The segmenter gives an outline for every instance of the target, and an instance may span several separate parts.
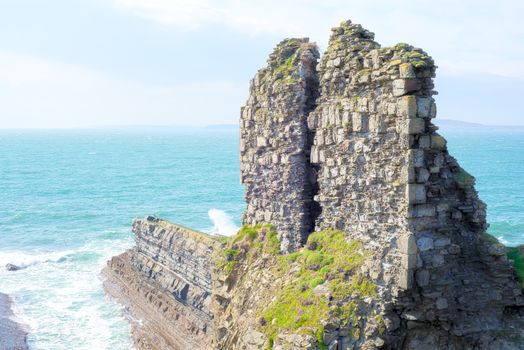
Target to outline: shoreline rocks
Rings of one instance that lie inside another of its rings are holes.
[[[27,341],[27,327],[18,323],[13,319],[14,315],[11,308],[12,302],[8,295],[0,293],[0,350],[28,350]]]
[[[17,271],[22,269],[23,268],[14,264],[9,263],[5,265],[5,269],[8,271]]]
[[[171,349],[209,348],[213,331],[212,315],[209,309],[211,298],[211,256],[213,248],[219,245],[218,241],[205,234],[149,216],[144,219],[136,219],[133,224],[133,230],[137,244],[133,249],[111,259],[101,274],[105,277],[104,288],[107,294],[125,307],[128,319],[132,327],[132,336],[138,349],[160,350]]]

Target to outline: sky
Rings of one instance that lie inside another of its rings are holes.
[[[309,37],[325,50],[331,28],[347,18],[374,32],[376,39],[383,47],[405,42],[422,48],[434,58],[438,67],[436,81],[438,118],[497,125],[524,125],[524,114],[521,102],[524,96],[524,26],[521,19],[524,9],[523,0],[431,0],[321,0],[4,0],[0,0],[0,128],[57,128],[146,125],[203,125],[237,123],[240,109],[247,97],[249,81],[260,67],[264,66],[268,55],[279,41],[287,37]]]

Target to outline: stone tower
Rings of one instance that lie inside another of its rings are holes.
[[[314,107],[318,89],[318,78],[316,72],[316,65],[319,54],[315,44],[308,43],[308,39],[289,39],[281,42],[270,56],[267,67],[259,71],[251,82],[250,93],[246,106],[242,108],[240,125],[241,141],[240,147],[241,159],[241,182],[245,185],[246,191],[247,210],[243,220],[245,224],[274,223],[279,231],[282,249],[290,252],[301,246],[313,228],[312,209],[312,185],[310,180],[309,159],[310,140],[307,125],[307,116]]]
[[[472,344],[482,349],[498,348],[497,333],[504,329],[513,312],[524,303],[521,290],[502,246],[486,234],[485,206],[474,189],[474,180],[447,151],[446,142],[431,122],[436,115],[434,83],[435,67],[433,60],[422,50],[403,43],[384,49],[374,41],[374,34],[348,21],[333,29],[328,47],[316,69],[317,49],[303,39],[288,39],[279,44],[268,61],[268,67],[259,71],[252,82],[248,102],[241,112],[241,170],[248,206],[244,219],[246,224],[273,223],[279,231],[283,250],[297,250],[313,230],[338,229],[346,233],[348,239],[360,240],[374,256],[363,271],[379,288],[382,301],[375,306],[383,313],[387,329],[386,348],[429,349],[461,349]]]

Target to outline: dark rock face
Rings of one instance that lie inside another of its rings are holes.
[[[104,284],[107,293],[126,306],[129,312],[132,325],[133,337],[138,348],[143,349],[176,349],[209,348],[213,332],[212,315],[209,309],[211,298],[211,253],[218,243],[207,235],[151,217],[141,220],[137,220],[133,223],[136,245],[134,249],[112,259],[104,270],[104,274],[107,278]]]
[[[14,315],[11,309],[11,299],[6,295],[0,293],[0,350],[27,350],[27,333],[26,329],[23,325],[19,324],[12,319]]]

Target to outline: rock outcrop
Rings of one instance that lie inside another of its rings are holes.
[[[209,349],[213,332],[213,317],[210,311],[211,293],[211,255],[214,247],[219,245],[218,241],[202,233],[152,217],[140,220],[134,220],[133,230],[135,234],[136,246],[131,250],[111,259],[104,271],[106,278],[104,285],[106,292],[126,307],[132,326],[133,337],[138,348],[143,349]]]
[[[17,322],[13,319],[14,315],[11,309],[12,303],[8,295],[0,293],[0,350],[28,350],[27,341],[27,327]]]
[[[436,116],[434,81],[436,67],[431,57],[422,50],[403,43],[384,48],[374,41],[374,34],[348,21],[333,29],[329,44],[320,62],[317,47],[306,39],[286,39],[280,43],[251,82],[249,99],[241,114],[241,180],[246,188],[247,209],[242,220],[247,226],[223,247],[215,240],[154,219],[134,223],[138,247],[111,262],[107,274],[120,281],[117,295],[128,295],[127,303],[139,300],[141,319],[154,319],[141,335],[144,344],[158,344],[157,335],[171,348],[257,349],[263,347],[284,349],[524,349],[524,299],[512,265],[503,246],[487,234],[486,207],[474,189],[474,180],[447,151],[446,142],[432,121]],[[348,244],[353,247],[344,261],[340,249]],[[345,237],[334,246],[330,238]],[[162,316],[163,309],[176,311],[168,316]],[[318,307],[315,317],[310,311]]]

